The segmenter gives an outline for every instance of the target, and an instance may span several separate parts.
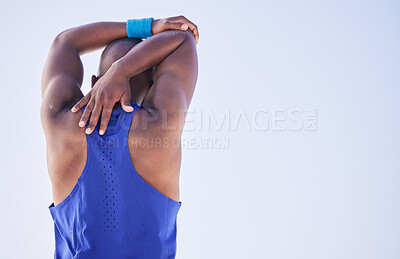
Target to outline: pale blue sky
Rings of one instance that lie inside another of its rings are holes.
[[[187,145],[184,150],[180,184],[182,207],[178,217],[178,258],[205,259],[235,258],[302,259],[400,258],[399,194],[400,112],[400,4],[396,1],[183,1],[117,1],[40,1],[33,2],[11,1],[0,9],[1,57],[1,106],[5,119],[1,130],[3,146],[1,158],[2,175],[0,199],[3,206],[0,216],[3,227],[0,233],[0,258],[50,258],[54,251],[53,224],[47,207],[52,202],[51,187],[45,163],[45,141],[39,118],[41,73],[52,39],[63,30],[95,21],[124,21],[130,18],[153,17],[158,18],[183,14],[199,25],[200,37],[198,46],[199,78],[184,136]],[[84,94],[89,88],[91,74],[96,73],[99,52],[83,56],[85,68]],[[229,143],[225,148],[197,146],[208,139]],[[215,117],[215,122],[224,124],[221,129],[205,126]],[[223,117],[229,115],[233,126],[226,127]],[[310,131],[306,129],[310,118],[316,120]],[[317,111],[310,117],[308,111]]]

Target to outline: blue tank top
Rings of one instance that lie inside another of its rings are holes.
[[[136,171],[131,160],[128,143],[128,135],[133,115],[141,107],[133,102],[134,112],[125,112],[121,107],[113,111],[105,135],[99,135],[98,131],[100,123],[98,123],[94,131],[90,135],[85,134],[87,143],[87,160],[82,173],[69,195],[55,207],[53,203],[48,207],[54,222],[55,242],[54,258],[59,259],[75,258],[86,259],[125,259],[132,258],[147,259],[175,258],[176,250],[176,218],[182,203],[169,198],[147,183]],[[81,108],[82,112],[86,106]]]

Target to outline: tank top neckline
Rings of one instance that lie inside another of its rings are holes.
[[[126,111],[122,109],[122,106],[120,106],[120,107],[113,111],[112,111],[111,115],[112,117],[115,116],[119,115],[121,112],[125,112]],[[139,106],[137,107],[140,108],[143,106],[141,105],[139,105],[133,101],[133,102],[130,103],[131,105],[134,109],[132,112],[135,110],[135,106]],[[82,114],[83,112],[83,111],[86,107],[88,105],[84,105],[81,109]]]
[[[96,136],[104,138],[104,137],[108,137],[114,135],[118,133],[122,127],[121,128],[121,123],[123,123],[124,122],[116,118],[119,117],[121,113],[133,113],[135,112],[142,107],[142,105],[138,105],[133,101],[132,100],[131,105],[133,107],[133,111],[131,112],[126,112],[121,106],[112,112],[110,117],[110,121],[113,120],[117,120],[117,124],[114,126],[115,128],[111,130],[109,127],[103,135],[99,135],[100,119],[101,121],[100,117],[99,120],[96,126],[95,125],[95,130],[90,134],[95,134]],[[88,105],[86,105],[81,108],[81,112],[83,115],[84,110],[87,106]],[[85,126],[85,130],[89,124],[89,120],[88,120],[86,125]]]

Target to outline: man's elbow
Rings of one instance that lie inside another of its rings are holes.
[[[192,31],[188,29],[186,31],[182,31],[182,32],[184,35],[184,41],[186,42],[190,42],[190,44],[192,44],[196,45],[195,38],[195,37]]]
[[[190,30],[188,29],[184,31],[180,30],[173,30],[172,32],[170,31],[169,33],[172,33],[172,37],[174,37],[180,41],[182,45],[185,42],[193,42],[195,46],[195,40],[193,32]]]
[[[66,44],[70,41],[69,39],[68,30],[67,30],[60,32],[54,39],[52,44],[55,45],[61,45]]]
[[[72,48],[79,52],[80,54],[80,50],[77,48],[76,43],[73,38],[73,36],[69,29],[64,31],[63,31],[57,35],[54,39],[52,43],[52,47],[63,47]]]

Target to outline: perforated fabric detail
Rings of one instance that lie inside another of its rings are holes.
[[[103,211],[104,231],[119,231],[119,215],[118,184],[119,180],[118,178],[118,174],[116,170],[115,155],[115,140],[112,138],[102,142],[101,147],[101,152],[99,152],[100,163],[100,172],[102,179],[102,193]]]

